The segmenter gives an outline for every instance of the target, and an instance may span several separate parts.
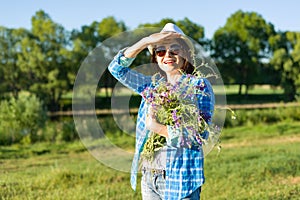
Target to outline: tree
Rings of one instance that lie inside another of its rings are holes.
[[[246,85],[246,93],[247,95],[249,86],[255,83],[256,81],[255,77],[257,77],[261,67],[270,59],[268,38],[275,34],[274,26],[270,23],[268,23],[258,14],[254,12],[246,12],[238,11],[228,18],[226,24],[215,32],[212,43],[213,56],[219,64],[221,72],[227,82],[239,84],[239,93],[241,95],[242,85]]]
[[[110,16],[108,17],[103,19],[98,25],[97,30],[100,38],[103,43],[104,40],[103,46],[106,46],[100,49],[104,51],[102,52],[103,54],[106,47],[110,51],[105,53],[109,55],[108,57],[111,58],[115,55],[120,48],[120,45],[125,42],[124,41],[118,42],[118,37],[114,37],[115,36],[120,34],[126,31],[127,29],[123,21],[117,21],[114,17]],[[99,87],[104,87],[106,92],[106,97],[111,96],[108,89],[112,87],[116,82],[116,81],[110,73],[107,68],[107,63],[103,62],[101,62],[105,65],[101,67],[101,69],[105,69],[102,75],[102,79],[100,81]],[[106,42],[104,41],[112,37],[113,37],[115,38],[108,40],[111,42]]]
[[[208,46],[208,40],[204,39],[205,36],[204,31],[204,27],[195,23],[191,21],[187,18],[182,19],[184,20],[180,20],[176,22],[176,25],[178,25],[186,35],[194,40],[204,47],[206,47],[207,44]]]
[[[11,94],[15,97],[17,97],[19,91],[26,89],[26,80],[23,75],[22,72],[18,66],[18,58],[21,54],[20,49],[21,49],[20,45],[20,41],[25,37],[29,36],[29,31],[22,28],[18,29],[9,29],[4,27],[0,27],[0,80],[1,78],[0,85],[0,89],[2,96]]]
[[[29,82],[29,91],[35,93],[39,98],[43,99],[46,104],[51,111],[59,110],[60,107],[59,103],[63,93],[67,92],[72,84],[73,83],[70,67],[72,67],[70,63],[70,52],[68,49],[68,40],[67,33],[62,26],[52,21],[49,15],[42,11],[38,11],[32,18],[32,25],[31,34],[20,41],[20,51],[21,53],[18,58],[18,65]]]
[[[101,41],[103,41],[115,35],[123,32],[127,30],[126,26],[125,26],[124,22],[120,21],[118,23],[114,17],[110,16],[108,17],[103,19],[98,25],[98,30],[97,30],[100,37]]]
[[[108,63],[106,58],[109,58],[109,60],[116,54],[119,49],[120,44],[116,41],[109,39],[123,32],[127,29],[124,23],[121,21],[118,22],[114,17],[110,16],[106,18],[99,22],[95,21],[88,25],[82,26],[80,30],[73,30],[71,36],[73,51],[73,60],[80,65],[85,67],[82,76],[80,76],[81,79],[85,79],[85,84],[96,84],[88,81],[98,79],[94,76],[101,75],[101,79],[99,82],[99,86],[100,88],[104,87],[106,91],[106,95],[110,96],[108,90],[116,81],[107,70]],[[105,40],[109,40],[112,42],[105,42]]]
[[[89,25],[85,25],[81,27],[81,30],[72,30],[70,39],[72,43],[72,51],[75,56],[76,61],[74,62],[80,63],[88,54],[90,52],[98,45],[100,44],[100,38],[97,30],[98,24],[98,22],[93,22],[93,23]]]
[[[274,53],[270,63],[281,75],[281,85],[284,90],[287,101],[295,100],[296,94],[300,87],[300,32],[292,32],[286,31],[288,32],[280,32],[276,35],[274,37],[270,38],[270,42]]]

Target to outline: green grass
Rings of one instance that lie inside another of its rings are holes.
[[[214,151],[207,156],[205,164],[206,174],[207,179],[203,188],[202,199],[293,199],[297,199],[300,193],[300,155],[299,151],[300,137],[300,122],[281,122],[274,124],[259,124],[248,126],[237,127],[224,130],[221,136],[221,144],[222,148],[221,153]]]
[[[105,166],[100,163],[86,151],[80,152],[83,147],[80,142],[71,144],[64,144],[65,152],[62,153],[55,144],[43,144],[50,152],[40,155],[32,155],[26,158],[20,158],[2,159],[1,164],[0,199],[134,199],[138,195],[131,191],[128,182],[129,174],[113,170]],[[32,145],[31,152],[37,151],[35,149],[40,149],[40,145]],[[18,153],[23,154],[24,149],[20,149]]]
[[[299,142],[290,144],[286,143],[273,145],[269,144],[261,145],[224,147],[222,151],[221,155],[211,154],[206,159],[206,182],[203,187],[203,199],[259,199],[295,199],[300,193],[299,154],[296,150],[299,146]]]
[[[248,91],[249,94],[283,94],[284,91],[283,90],[281,87],[276,87],[269,85],[253,85],[255,86],[251,86]],[[239,90],[239,85],[225,85],[224,89],[225,87],[226,94],[237,94]],[[243,86],[242,88],[242,92],[244,95],[245,91],[245,86]],[[218,87],[217,85],[216,88]]]
[[[299,150],[300,140],[300,122],[289,121],[271,124],[258,124],[224,129],[221,135],[221,143],[222,149],[220,153],[215,149],[206,157],[205,168],[206,182],[202,188],[201,199],[207,200],[244,199],[297,199],[300,194],[300,154]],[[133,192],[130,187],[129,174],[111,169],[97,161],[90,153],[86,151],[83,145],[79,142],[54,144],[46,143],[39,143],[31,145],[19,145],[0,147],[0,199],[114,199],[118,200],[141,199],[140,192],[140,185],[138,185],[137,192]],[[134,144],[132,137],[118,133],[117,137],[109,134],[110,141],[123,148],[133,150]]]

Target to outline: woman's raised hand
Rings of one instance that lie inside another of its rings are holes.
[[[182,36],[178,33],[172,32],[164,32],[160,33],[155,33],[150,35],[150,36],[143,38],[144,42],[148,45],[153,45],[169,41],[169,40],[173,40],[173,39],[181,37]]]
[[[137,56],[142,50],[146,48],[150,45],[155,45],[161,43],[166,42],[173,39],[181,37],[182,36],[178,33],[172,32],[163,32],[161,33],[155,33],[143,38],[132,46],[128,47],[124,53],[125,57],[129,58],[133,58]]]

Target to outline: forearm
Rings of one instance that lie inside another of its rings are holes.
[[[129,47],[128,47],[124,53],[124,56],[128,58],[134,58],[144,49],[148,46],[148,42],[146,40],[148,39],[144,38],[142,39],[136,43]]]

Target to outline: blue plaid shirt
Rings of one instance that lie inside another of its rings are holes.
[[[164,199],[180,199],[189,195],[203,184],[205,180],[204,176],[203,165],[204,165],[203,160],[204,158],[202,149],[200,144],[197,148],[178,148],[177,145],[181,141],[178,141],[178,135],[175,128],[176,127],[168,126],[168,133],[169,137],[167,141],[168,146],[166,166],[166,187],[164,197]],[[122,49],[114,58],[108,68],[113,76],[124,85],[140,95],[147,87],[151,87],[152,80],[151,76],[147,76],[129,68],[134,59],[135,58],[126,58],[123,53]],[[132,164],[131,173],[131,185],[134,190],[136,189],[137,178],[140,156],[144,145],[148,137],[150,131],[146,129],[145,122],[148,104],[146,104],[145,100],[142,98],[137,117],[136,134],[136,143],[135,152]],[[207,79],[203,78],[195,78],[193,81],[195,86],[204,86],[203,92],[207,95],[197,94],[197,102],[199,110],[205,117],[207,123],[211,123],[211,118],[213,113],[215,100],[213,91],[211,85]],[[181,78],[185,78],[184,74]]]

